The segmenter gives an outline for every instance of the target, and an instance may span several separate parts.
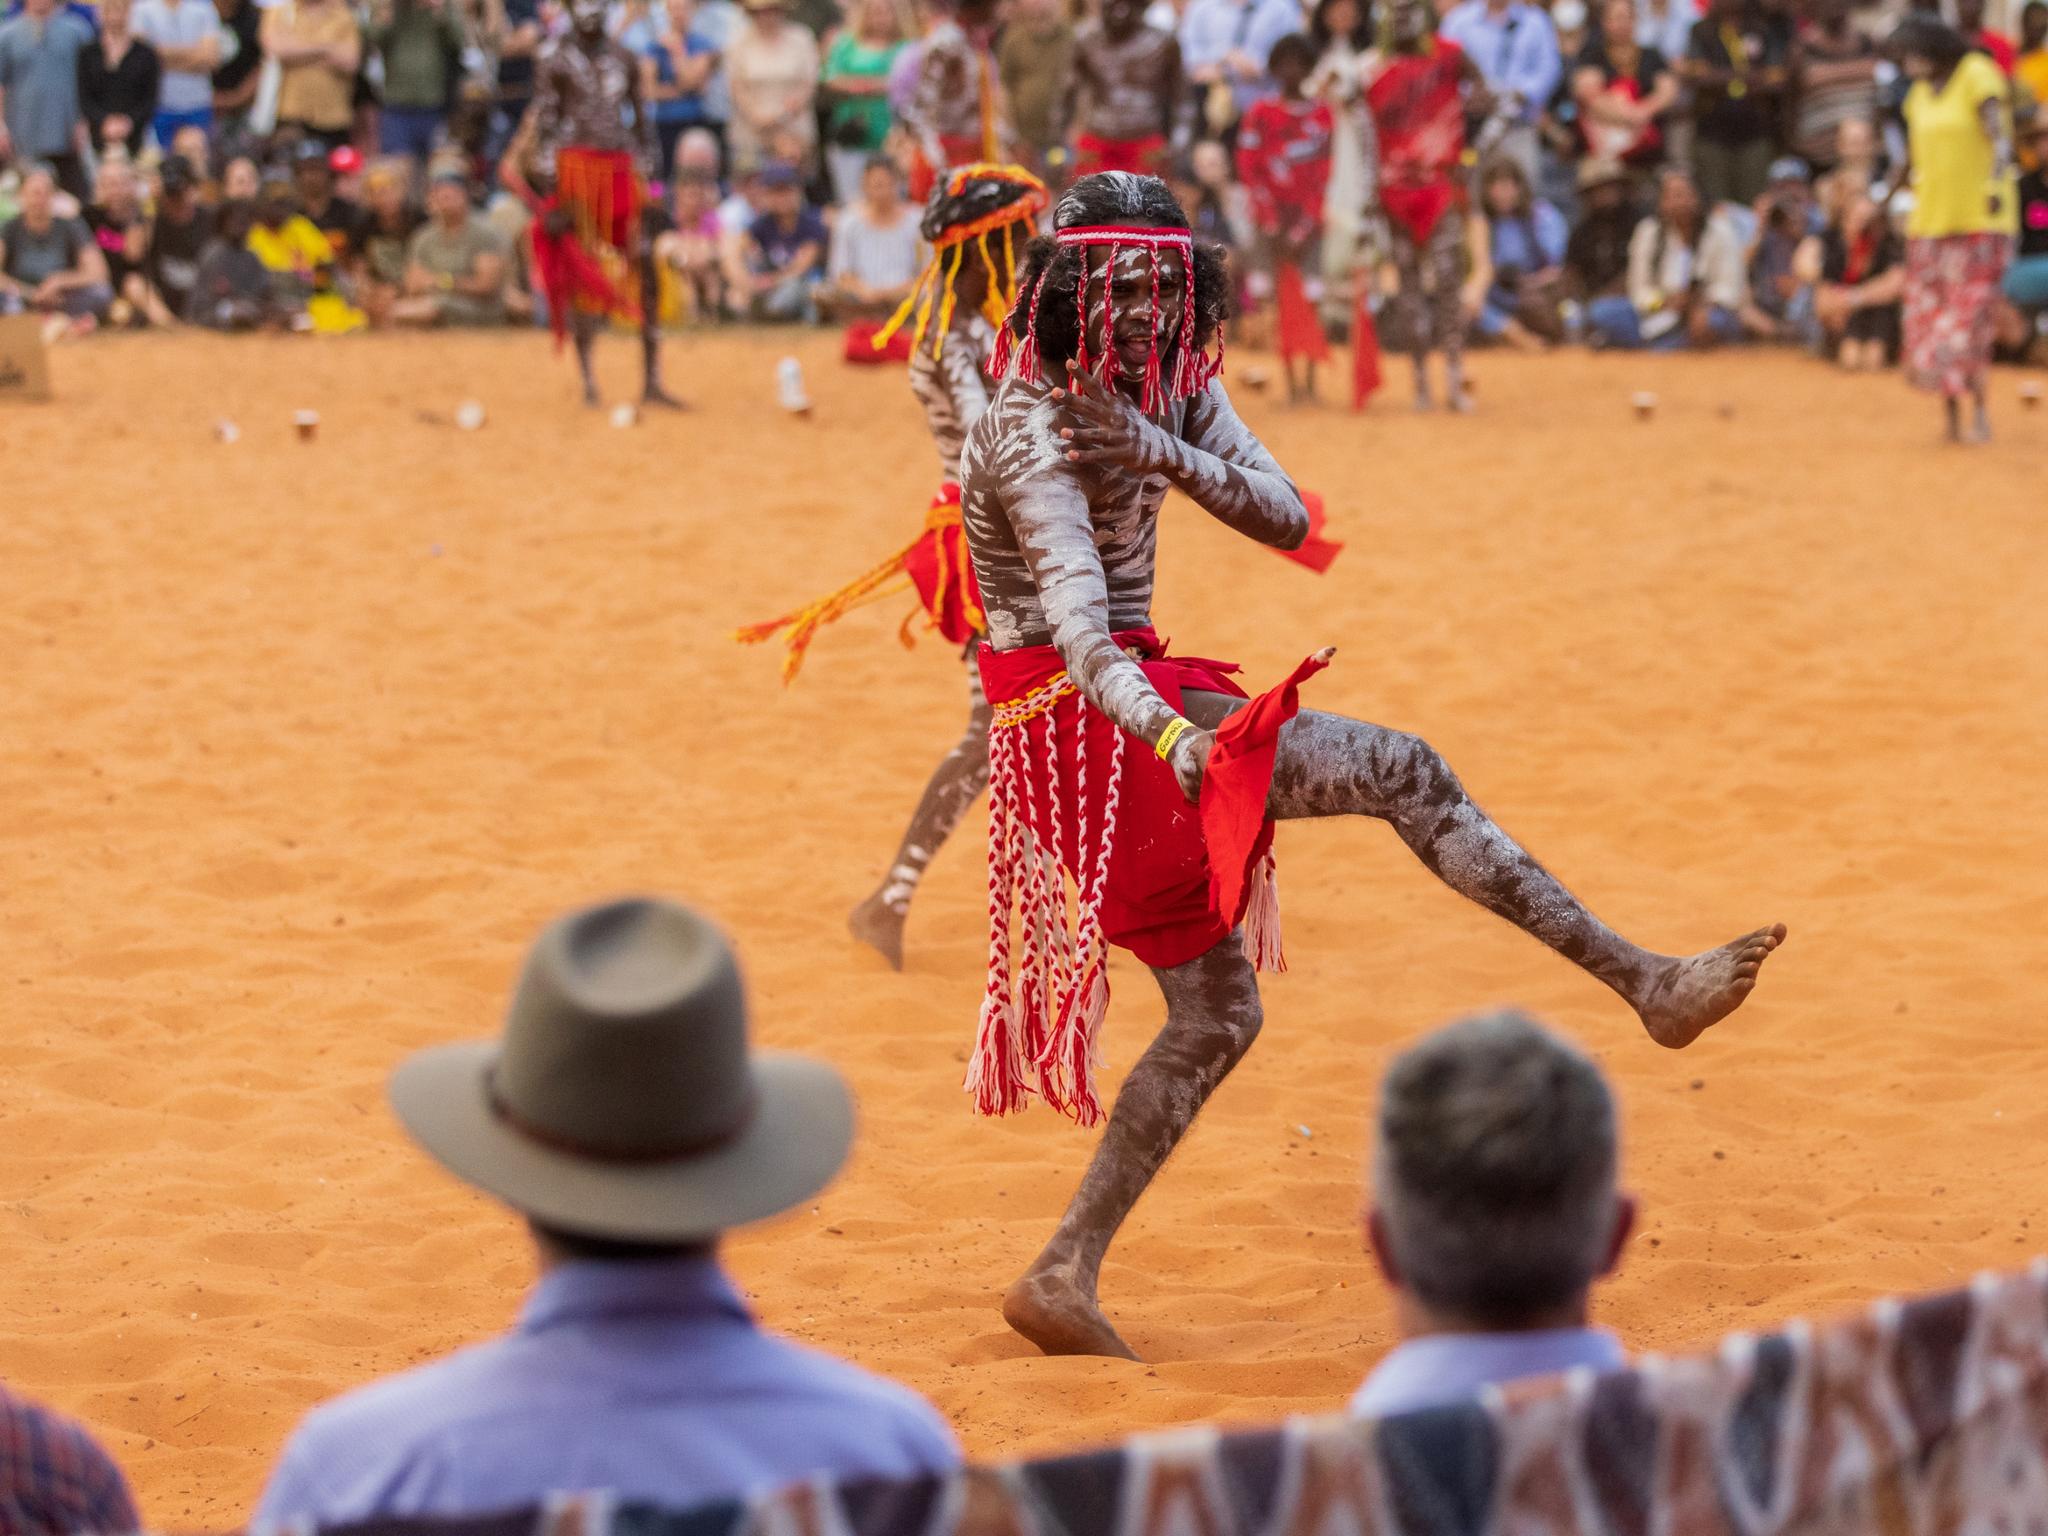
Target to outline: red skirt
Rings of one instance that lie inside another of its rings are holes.
[[[1244,923],[1246,952],[1261,969],[1282,969],[1271,849],[1274,823],[1264,814],[1279,726],[1294,712],[1293,680],[1225,723],[1199,809],[1187,802],[1170,766],[1083,700],[1052,645],[999,651],[983,643],[978,654],[984,688],[992,706],[989,871],[990,955],[987,985],[967,1086],[981,1114],[1006,1114],[1036,1095],[1085,1126],[1103,1117],[1094,1082],[1096,1042],[1107,1004],[1106,946],[1115,943],[1157,969],[1178,966],[1205,954]],[[1154,631],[1143,628],[1115,634],[1168,704],[1179,710],[1186,690],[1247,697],[1232,679],[1236,664],[1170,656]],[[1013,918],[1021,941],[1013,958]]]
[[[1154,134],[1135,139],[1111,139],[1083,133],[1075,139],[1075,176],[1115,171],[1146,175],[1159,175],[1168,145],[1165,136]]]
[[[548,303],[550,322],[558,339],[565,334],[570,311],[616,316],[636,323],[640,317],[629,267],[645,195],[629,153],[572,147],[558,151],[554,194],[539,207],[529,234],[536,279]],[[558,233],[549,233],[550,214],[566,213],[570,227]]]

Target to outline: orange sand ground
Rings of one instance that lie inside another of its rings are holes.
[[[933,484],[933,461],[900,376],[838,367],[824,338],[802,343],[818,411],[800,424],[772,409],[775,337],[677,344],[673,379],[701,409],[626,433],[571,407],[572,370],[537,337],[363,341],[106,339],[55,358],[60,403],[0,413],[0,962],[8,1061],[0,1087],[0,1377],[90,1419],[130,1468],[153,1522],[234,1521],[299,1413],[324,1396],[501,1328],[529,1273],[517,1228],[411,1151],[382,1104],[383,1077],[413,1047],[493,1030],[525,940],[565,904],[636,887],[684,894],[737,932],[767,1043],[829,1054],[855,1079],[865,1112],[856,1165],[813,1211],[732,1245],[731,1262],[773,1325],[916,1383],[985,1455],[1043,1449],[1193,1417],[1252,1420],[1335,1405],[1389,1342],[1389,1308],[1353,1237],[1365,1113],[1387,1053],[1434,1022],[1492,1001],[1527,1003],[1593,1047],[1619,1081],[1647,1230],[1601,1312],[1635,1344],[1667,1350],[2024,1260],[2047,1235],[2048,1084],[2041,969],[2048,413],[2021,413],[2012,376],[1998,379],[2001,442],[1982,454],[1940,447],[1931,402],[1795,358],[1482,360],[1479,418],[1413,420],[1397,386],[1367,417],[1246,405],[1283,462],[1326,494],[1349,551],[1325,580],[1243,546],[1181,505],[1168,512],[1159,627],[1268,681],[1316,645],[1343,647],[1312,700],[1428,734],[1483,801],[1603,913],[1650,944],[1694,948],[1778,918],[1793,932],[1748,1011],[1681,1058],[1658,1051],[1600,987],[1431,881],[1381,825],[1282,830],[1291,973],[1270,985],[1268,1030],[1111,1257],[1106,1302],[1151,1365],[1038,1359],[1000,1325],[992,1299],[1050,1230],[1091,1142],[1047,1113],[976,1124],[956,1090],[982,976],[980,840],[947,850],[915,914],[909,973],[892,976],[841,934],[964,706],[958,668],[940,646],[900,651],[893,603],[826,635],[794,692],[725,632],[851,574],[909,533]],[[1160,1018],[1144,973],[1119,961],[1107,1053],[1121,1071]],[[421,420],[475,396],[493,415],[477,436]],[[296,407],[323,415],[315,445],[293,440]],[[1663,395],[1654,422],[1629,417],[1639,387]],[[603,361],[616,390],[634,365],[619,342]]]

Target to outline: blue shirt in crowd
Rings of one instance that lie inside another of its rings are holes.
[[[1549,201],[1534,200],[1526,217],[1512,218],[1490,215],[1490,257],[1498,282],[1527,276],[1562,263],[1571,230],[1562,214]]]
[[[1618,1340],[1607,1331],[1590,1328],[1489,1334],[1440,1334],[1423,1336],[1401,1344],[1381,1361],[1352,1400],[1351,1411],[1355,1417],[1384,1417],[1468,1399],[1485,1387],[1522,1379],[1555,1375],[1582,1367],[1602,1372],[1623,1369],[1627,1359]]]
[[[939,1414],[913,1392],[830,1357],[762,1332],[713,1258],[638,1263],[573,1262],[548,1271],[533,1290],[511,1334],[360,1389],[313,1410],[288,1443],[256,1510],[258,1529],[303,1517],[326,1525],[412,1515],[460,1516],[534,1503],[551,1491],[610,1489],[620,1497],[682,1507],[755,1492],[815,1475],[897,1477],[949,1470],[959,1462],[957,1443]]]
[[[1561,81],[1563,66],[1555,29],[1547,13],[1539,7],[1514,0],[1497,16],[1483,0],[1463,0],[1444,16],[1439,34],[1455,43],[1470,56],[1491,90],[1512,93],[1520,98],[1522,121],[1533,121],[1548,103]]]
[[[67,11],[58,11],[40,20],[21,13],[0,22],[0,95],[4,95],[5,123],[17,157],[40,158],[74,153],[80,116],[78,57],[96,41],[92,27]]]
[[[1179,36],[1184,70],[1191,72],[1218,63],[1234,50],[1241,50],[1262,67],[1261,77],[1248,81],[1233,81],[1233,91],[1240,111],[1276,90],[1262,72],[1274,44],[1285,35],[1305,29],[1299,0],[1191,0],[1181,23]]]

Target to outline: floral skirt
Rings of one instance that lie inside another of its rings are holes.
[[[1955,398],[1982,387],[1991,354],[1999,286],[2012,251],[2012,238],[1996,232],[1909,239],[1907,248],[1903,314],[1905,370],[1912,386]]]

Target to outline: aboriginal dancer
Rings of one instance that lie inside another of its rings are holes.
[[[643,177],[660,164],[654,117],[643,97],[639,62],[607,33],[605,0],[569,0],[570,33],[545,44],[536,65],[535,95],[502,162],[501,179],[534,213],[530,239],[536,283],[545,296],[555,337],[573,336],[587,405],[600,403],[591,357],[597,333],[613,315],[638,323],[643,355],[642,404],[674,409],[680,405],[661,383],[658,328],[658,279],[644,213],[648,203]]]
[[[940,458],[943,482],[924,515],[922,530],[911,544],[839,590],[787,615],[739,631],[743,643],[785,637],[784,681],[792,680],[818,627],[909,582],[919,600],[900,633],[909,646],[920,623],[966,651],[970,709],[966,730],[931,775],[887,873],[848,919],[852,934],[901,969],[904,927],[911,901],[930,862],[987,784],[989,715],[972,649],[985,627],[960,529],[960,454],[966,435],[989,405],[985,370],[1004,316],[1014,299],[1018,266],[1049,198],[1043,182],[1019,166],[977,163],[950,171],[929,200],[920,231],[934,256],[902,307],[874,340],[879,350],[905,325],[914,329],[909,377]]]
[[[1166,1002],[1166,1024],[1126,1077],[1085,1177],[1050,1242],[1004,1298],[1005,1319],[1046,1353],[1132,1354],[1097,1305],[1098,1272],[1112,1238],[1212,1091],[1251,1045],[1263,1022],[1254,965],[1277,968],[1281,955],[1272,843],[1274,820],[1360,814],[1385,820],[1438,879],[1536,937],[1622,996],[1657,1044],[1682,1048],[1741,1003],[1786,930],[1772,925],[1690,958],[1645,951],[1606,926],[1478,808],[1442,757],[1416,736],[1336,715],[1296,711],[1295,687],[1329,659],[1324,651],[1248,706],[1228,664],[1169,655],[1150,621],[1159,509],[1170,487],[1249,540],[1284,549],[1303,540],[1309,523],[1296,486],[1234,412],[1207,351],[1226,313],[1224,256],[1192,241],[1185,216],[1162,181],[1112,172],[1078,181],[1058,203],[1052,235],[1031,244],[998,350],[999,388],[963,450],[963,516],[989,632],[978,658],[991,707],[990,969],[967,1085],[979,1112],[1005,1114],[1037,1095],[1086,1126],[1103,1120],[1095,1085],[1097,1035],[1107,1006],[1106,945],[1126,947],[1151,969]]]
[[[1116,169],[1164,175],[1173,153],[1184,149],[1189,130],[1183,106],[1185,91],[1180,49],[1174,33],[1148,23],[1144,0],[1104,0],[1099,18],[1083,22],[1075,37],[1073,70],[1065,116],[1075,127],[1075,169],[1078,176]]]

